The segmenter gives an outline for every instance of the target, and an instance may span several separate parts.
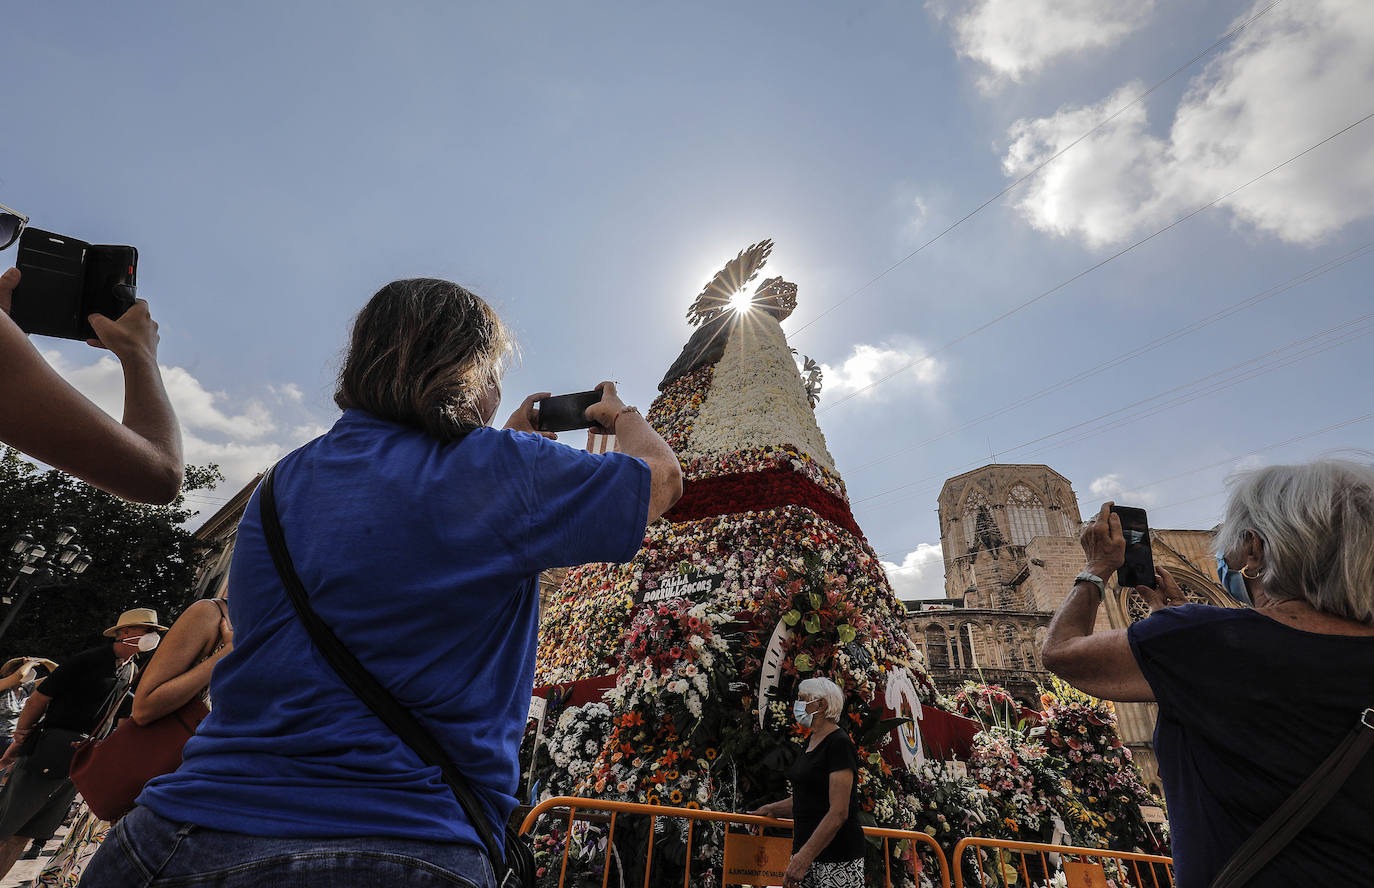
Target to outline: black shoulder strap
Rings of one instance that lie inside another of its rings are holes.
[[[1211,883],[1211,888],[1238,888],[1247,884],[1275,856],[1299,834],[1340,789],[1374,743],[1374,708],[1364,709],[1359,721],[1335,749],[1272,815],[1236,851]]]
[[[488,819],[471,787],[437,742],[408,709],[400,705],[344,645],[313,609],[287,549],[275,501],[273,486],[274,465],[259,484],[260,513],[266,541],[274,563],[294,607],[312,639],[332,668],[366,705],[428,765],[439,768],[445,781],[456,797],[486,849],[493,868],[499,871],[504,868],[502,855]]]

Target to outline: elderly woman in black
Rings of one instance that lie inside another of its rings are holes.
[[[1253,610],[1191,605],[1167,571],[1157,568],[1157,589],[1138,587],[1155,612],[1126,630],[1092,633],[1103,581],[1123,564],[1125,545],[1120,523],[1107,503],[1082,536],[1088,566],[1052,621],[1043,652],[1044,665],[1084,691],[1111,700],[1158,702],[1155,744],[1171,820],[1178,888],[1208,887],[1233,857],[1262,866],[1246,886],[1367,885],[1374,862],[1374,754],[1363,758],[1297,837],[1280,835],[1253,852],[1235,853],[1355,729],[1374,731],[1374,648],[1374,466],[1323,459],[1306,465],[1273,466],[1243,475],[1234,482],[1217,543],[1229,568],[1242,572]]]
[[[843,708],[843,693],[831,680],[818,677],[801,681],[793,712],[800,724],[811,729],[806,749],[787,773],[793,790],[791,797],[756,808],[752,815],[794,819],[793,854],[784,876],[784,888],[863,888],[864,835],[858,820],[856,777],[859,764],[854,743],[838,725]]]

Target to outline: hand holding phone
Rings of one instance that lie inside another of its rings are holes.
[[[1126,589],[1142,586],[1154,589],[1157,583],[1153,561],[1146,511],[1139,508],[1112,505],[1111,512],[1118,516],[1125,543],[1124,563],[1117,571],[1118,584]]]
[[[542,432],[558,432],[592,427],[596,422],[586,416],[587,408],[599,403],[602,399],[601,391],[593,390],[577,393],[547,397],[538,401],[538,430]]]
[[[16,264],[23,276],[11,295],[10,317],[25,333],[88,341],[99,338],[88,318],[95,313],[115,321],[135,305],[137,250],[132,246],[92,245],[78,239],[29,227],[25,229],[20,239]]]

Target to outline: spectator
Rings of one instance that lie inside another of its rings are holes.
[[[116,495],[139,502],[163,504],[174,499],[180,488],[183,471],[180,429],[167,396],[157,362],[158,328],[149,313],[146,301],[141,299],[117,321],[95,313],[87,318],[99,337],[89,344],[108,349],[120,360],[125,379],[124,417],[121,425],[59,376],[9,316],[11,296],[21,277],[19,269],[10,267],[0,278],[0,377],[6,381],[0,396],[0,442]]]
[[[1157,568],[1157,589],[1137,588],[1155,612],[1126,630],[1092,634],[1101,592],[1094,579],[1080,579],[1052,621],[1043,652],[1045,666],[1087,693],[1112,700],[1158,702],[1155,744],[1170,820],[1178,888],[1207,887],[1235,852],[1318,767],[1358,723],[1365,708],[1374,705],[1374,466],[1326,459],[1303,465],[1269,467],[1240,476],[1233,484],[1218,542],[1229,567],[1242,572],[1254,610],[1189,605],[1168,571]],[[1374,756],[1367,756],[1295,841],[1289,841],[1248,886],[1364,885],[1374,869]],[[1088,573],[1106,579],[1124,562],[1125,541],[1109,502],[1082,533]]]
[[[132,706],[132,718],[141,725],[149,724],[176,711],[199,695],[208,706],[208,688],[213,666],[233,649],[233,637],[224,599],[215,598],[194,602],[178,617],[142,674]],[[36,883],[37,888],[65,888],[78,883],[85,868],[108,834],[111,824],[98,818],[83,801],[66,837],[40,873]]]
[[[793,819],[793,854],[783,878],[784,888],[861,888],[865,884],[863,860],[865,840],[858,817],[857,783],[858,757],[853,741],[838,725],[843,709],[843,693],[830,679],[816,677],[801,681],[793,711],[800,725],[812,729],[805,749],[787,774],[793,790],[791,797],[756,808],[752,815]]]
[[[139,640],[150,632],[163,630],[153,609],[137,608],[122,613],[117,622],[104,633],[115,641],[85,651],[64,662],[29,696],[19,717],[11,744],[0,758],[0,767],[13,766],[12,776],[0,792],[0,880],[8,872],[31,839],[41,847],[65,820],[76,794],[68,775],[73,743],[108,726],[134,679],[135,667],[132,660],[139,650]]]
[[[548,567],[632,559],[646,530],[681,495],[679,461],[638,412],[624,405],[609,382],[586,415],[617,435],[618,453],[595,455],[554,443],[537,433],[536,395],[526,398],[501,431],[487,428],[500,400],[499,378],[510,345],[504,326],[485,302],[456,284],[421,278],[384,286],[359,313],[342,367],[336,401],[345,412],[328,433],[283,458],[274,469],[276,500],[287,547],[318,615],[397,700],[416,714],[471,783],[498,834],[516,804],[518,753],[531,692],[538,617],[538,573]],[[83,886],[170,885],[190,882],[306,888],[341,884],[494,886],[493,868],[476,832],[440,775],[380,722],[322,659],[288,600],[263,538],[259,494],[253,494],[240,525],[229,578],[236,647],[214,670],[214,708],[187,745],[181,769],[151,782],[86,870]]]
[[[25,701],[35,687],[40,666],[49,671],[57,666],[53,661],[30,657],[15,657],[0,666],[0,747],[8,748]]]

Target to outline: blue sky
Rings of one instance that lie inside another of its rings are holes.
[[[432,274],[462,282],[491,301],[518,332],[524,357],[506,378],[507,409],[529,390],[575,391],[611,377],[641,406],[690,332],[682,316],[703,281],[742,246],[769,236],[777,243],[768,271],[798,282],[800,306],[787,325],[794,346],[828,366],[819,419],[850,490],[856,515],[905,596],[939,592],[935,498],[941,479],[989,461],[1047,463],[1071,479],[1086,510],[1108,495],[1148,506],[1155,526],[1208,527],[1217,522],[1226,475],[1238,467],[1374,445],[1374,421],[1310,434],[1370,413],[1373,256],[1364,256],[1129,359],[1121,356],[1374,242],[1374,119],[1088,275],[955,345],[944,346],[1374,111],[1374,7],[1359,0],[1188,3],[1181,0],[935,0],[929,3],[576,4],[33,4],[8,10],[0,44],[10,75],[1,100],[0,201],[28,213],[38,227],[140,248],[140,288],[162,326],[162,356],[194,461],[222,463],[231,482],[200,501],[207,515],[258,468],[333,422],[332,380],[349,318],[378,286],[393,278]],[[806,324],[1257,12],[1257,21],[986,209],[825,316]],[[68,379],[117,411],[118,369],[82,345],[40,342]],[[1095,418],[1171,389],[1175,393],[1104,420]],[[935,358],[859,391],[935,348]],[[1031,395],[1091,369],[1086,377],[1027,403]]]

